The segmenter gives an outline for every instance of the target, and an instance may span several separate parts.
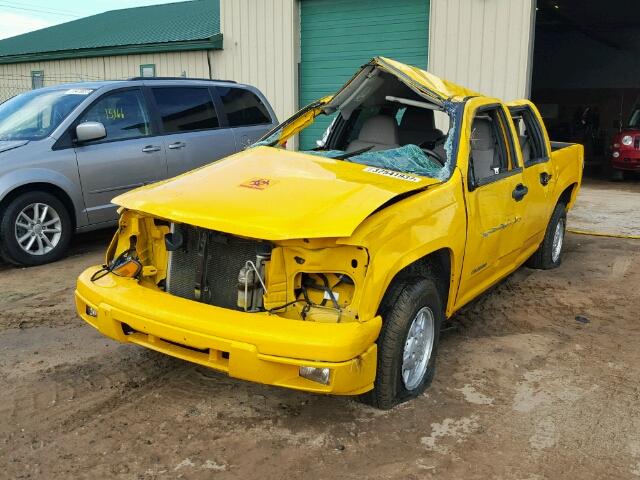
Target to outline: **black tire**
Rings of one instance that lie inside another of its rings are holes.
[[[538,249],[527,262],[527,267],[546,270],[556,268],[561,264],[562,258],[562,247],[564,243],[564,239],[566,228],[566,205],[560,201],[556,206],[553,212],[545,233],[544,239]],[[556,258],[554,255],[554,238],[558,224],[562,222],[561,228],[562,242],[560,247],[560,251]]]
[[[625,177],[624,171],[612,168],[609,173],[609,179],[612,181],[617,182],[622,181],[626,178]]]
[[[383,325],[378,341],[377,372],[373,390],[360,397],[363,402],[380,409],[387,410],[398,404],[419,396],[432,382],[435,372],[436,358],[441,326],[445,318],[442,299],[434,278],[419,277],[396,282],[386,294],[380,309],[383,320]],[[407,389],[402,376],[403,354],[409,331],[414,319],[425,306],[433,315],[433,344],[423,377],[415,387]]]
[[[5,260],[18,266],[36,266],[54,261],[62,257],[66,252],[73,233],[73,225],[68,210],[58,198],[48,192],[38,191],[32,191],[21,194],[9,202],[3,212],[0,221],[0,253]],[[60,235],[51,250],[40,254],[26,252],[20,245],[16,237],[16,222],[22,210],[34,204],[44,204],[57,214],[60,224]]]

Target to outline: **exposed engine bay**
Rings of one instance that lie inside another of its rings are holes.
[[[354,278],[364,277],[367,260],[366,252],[362,249],[346,246],[327,248],[322,244],[311,249],[306,245],[300,246],[293,242],[286,246],[278,245],[271,242],[249,239],[182,224],[171,224],[171,231],[165,235],[165,246],[169,253],[166,279],[162,284],[168,293],[187,299],[221,307],[249,312],[268,312],[291,318],[306,320],[333,322],[353,320],[357,316],[350,307],[354,299],[356,286]],[[327,258],[331,252],[338,255],[327,265]],[[343,265],[339,265],[345,254],[352,254]],[[343,268],[331,271],[336,265]]]

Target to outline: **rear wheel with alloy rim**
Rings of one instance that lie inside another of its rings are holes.
[[[39,265],[53,261],[61,257],[67,249],[72,233],[72,224],[68,211],[62,202],[55,196],[47,192],[35,191],[22,194],[10,201],[3,213],[0,222],[0,251],[5,259],[15,264],[27,266]]]
[[[540,269],[552,269],[557,267],[561,264],[562,256],[562,251],[566,229],[566,205],[563,203],[558,203],[553,212],[545,233],[544,239],[538,249],[534,254],[527,262],[528,267]]]
[[[397,404],[418,396],[431,384],[435,371],[435,364],[441,324],[444,320],[444,311],[440,293],[437,287],[436,279],[420,277],[396,282],[386,294],[380,309],[383,320],[383,326],[377,342],[378,356],[376,377],[373,390],[362,396],[364,402],[381,409],[388,409]]]

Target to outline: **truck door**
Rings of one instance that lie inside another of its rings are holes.
[[[522,248],[522,222],[528,190],[523,181],[522,169],[517,162],[513,137],[505,108],[499,104],[478,107],[470,122],[470,140],[466,191],[468,224],[467,241],[457,304],[461,305],[466,303],[514,269]]]
[[[538,117],[532,105],[527,103],[515,106],[511,105],[509,109],[518,135],[518,143],[521,153],[522,162],[524,169],[523,174],[524,184],[528,187],[527,206],[526,214],[523,218],[523,229],[525,248],[537,246],[542,240],[554,206],[552,197],[555,181],[555,173],[552,168],[548,143],[546,140],[544,127]]]

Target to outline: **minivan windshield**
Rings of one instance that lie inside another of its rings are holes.
[[[84,88],[66,88],[50,90],[35,90],[13,97],[0,105],[0,141],[21,140],[38,140],[46,137],[52,133],[60,124],[93,90]]]

